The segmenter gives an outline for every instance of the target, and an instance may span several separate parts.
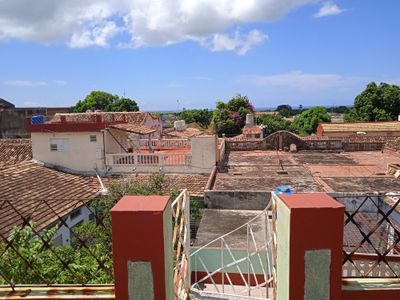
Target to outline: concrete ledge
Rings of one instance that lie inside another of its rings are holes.
[[[90,285],[86,286],[68,285],[47,286],[39,285],[20,285],[15,288],[14,292],[9,286],[0,286],[0,299],[18,300],[25,299],[45,300],[50,299],[69,299],[78,300],[101,299],[115,299],[114,290],[114,285]]]
[[[343,279],[342,284],[342,300],[377,300],[375,299],[384,300],[391,300],[400,299],[400,279],[378,278],[356,278],[354,279]]]

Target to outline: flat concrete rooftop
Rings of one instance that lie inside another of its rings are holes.
[[[205,245],[217,238],[234,230],[236,231],[228,235],[225,239],[230,248],[242,249],[247,248],[247,228],[245,227],[236,230],[239,227],[253,219],[257,218],[251,222],[251,227],[253,231],[257,244],[261,244],[265,243],[266,233],[266,216],[259,210],[242,210],[208,209],[204,209],[202,219],[197,233],[197,237],[194,246],[200,247]],[[220,247],[220,242],[209,245],[209,247]]]
[[[400,164],[400,154],[390,150],[383,151],[343,152],[303,151],[296,153],[269,151],[233,151],[229,153],[224,171],[217,174],[213,190],[272,191],[281,185],[290,185],[295,192],[370,192],[379,191],[383,192],[394,191],[400,191],[400,180],[386,174],[388,164]]]

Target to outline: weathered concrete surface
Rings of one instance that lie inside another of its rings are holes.
[[[204,201],[205,207],[212,209],[223,209],[246,210],[261,210],[265,209],[269,202],[271,197],[270,192],[254,191],[216,191],[205,191],[204,197]]]
[[[260,211],[244,210],[229,210],[209,209],[205,209],[203,215],[197,234],[197,238],[194,246],[203,246],[217,238],[236,229],[256,217],[261,213]],[[243,227],[226,237],[226,241],[229,246],[233,248],[247,248],[247,228]],[[266,234],[266,222],[265,213],[252,222],[251,221],[251,226],[257,242],[265,240]],[[220,241],[218,245],[210,245],[210,247],[220,247]]]
[[[347,152],[319,151],[301,151],[297,153],[270,151],[235,151],[229,153],[226,164],[216,176],[213,190],[222,191],[252,191],[256,192],[265,191],[272,191],[281,185],[290,185],[295,192],[313,192],[324,191],[351,192],[400,191],[400,180],[395,179],[392,175],[386,173],[388,164],[400,164],[400,154],[393,151],[385,150],[383,151]]]

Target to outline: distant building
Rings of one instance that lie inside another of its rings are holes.
[[[51,118],[57,113],[65,113],[69,111],[69,107],[37,108],[17,108],[11,103],[5,100],[0,98],[0,138],[15,138],[28,137],[31,135],[26,131],[25,124],[25,118],[30,117],[36,115],[42,115],[47,118]]]
[[[400,121],[388,121],[386,122],[371,122],[337,123],[323,122],[318,124],[317,131],[317,136],[332,137],[337,137],[339,138],[346,137],[395,137],[400,136]]]
[[[191,139],[183,138],[171,140],[161,138],[163,127],[160,118],[154,118],[149,112],[96,112],[88,113],[56,114],[52,120],[42,123],[36,123],[27,118],[27,129],[31,133],[33,158],[50,166],[58,167],[68,170],[93,174],[95,170],[101,174],[112,173],[150,173],[162,171],[169,173],[200,174],[210,172],[216,162],[216,136],[200,137]]]

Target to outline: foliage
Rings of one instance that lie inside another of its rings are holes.
[[[286,104],[282,105],[279,105],[276,109],[277,113],[278,111],[280,115],[284,117],[290,117],[292,115],[293,111],[292,107],[290,105]]]
[[[12,247],[7,246],[6,241],[0,242],[0,272],[17,284],[39,284],[44,283],[59,284],[94,283],[99,284],[112,282],[112,276],[105,270],[99,267],[99,261],[103,262],[112,275],[112,254],[111,227],[110,210],[122,196],[127,194],[134,195],[153,195],[170,194],[172,199],[178,195],[178,191],[167,192],[167,177],[161,173],[153,173],[147,183],[134,183],[131,179],[127,178],[109,186],[109,196],[104,199],[93,200],[89,205],[96,210],[96,220],[102,220],[101,224],[91,221],[87,221],[70,229],[73,233],[71,246],[54,246],[52,239],[59,228],[54,226],[47,230],[40,230],[40,235],[36,235],[35,224],[31,223],[24,227],[15,227],[8,238],[12,243]],[[193,218],[201,217],[200,207],[192,202],[193,208]],[[4,279],[0,275],[0,284],[7,284]],[[61,262],[66,262],[70,270]],[[84,241],[85,246],[80,242]]]
[[[185,120],[186,123],[196,123],[203,127],[204,128],[208,127],[210,125],[212,116],[212,112],[207,109],[187,109],[189,110],[184,110],[178,114],[178,118],[182,120]]]
[[[51,240],[59,228],[55,226],[48,230],[42,230],[39,235],[34,235],[35,229],[35,225],[31,223],[23,228],[15,227],[10,234],[9,239],[12,243],[13,247],[8,247],[5,242],[0,243],[0,250],[3,254],[0,261],[0,269],[3,274],[17,284],[36,284],[45,282],[54,284],[89,283],[108,283],[112,282],[112,276],[103,269],[98,268],[98,263],[95,257],[105,262],[106,267],[112,272],[111,249],[104,244],[96,240],[95,244],[88,242],[87,247],[77,248],[70,246],[54,247]],[[95,226],[93,222],[86,222],[76,234],[79,236],[90,223]],[[90,235],[93,239],[93,234],[100,235],[105,235],[97,230],[90,229]],[[66,268],[61,261],[68,262],[69,268]],[[0,284],[5,284],[4,279],[0,278]],[[30,261],[31,267],[26,263]],[[84,235],[80,237],[84,240]],[[49,245],[45,245],[48,240]]]
[[[301,134],[308,134],[315,133],[319,122],[330,122],[331,120],[330,116],[325,108],[320,106],[315,107],[311,108],[304,111],[299,115],[295,119],[291,126],[291,129]]]
[[[71,109],[72,112],[85,112],[88,110],[96,110],[116,112],[121,111],[138,111],[139,107],[135,101],[128,98],[121,98],[117,95],[113,95],[109,93],[101,91],[93,91],[88,95],[86,96],[84,100],[79,100]]]
[[[278,115],[263,115],[259,117],[258,116],[257,123],[259,125],[264,125],[265,127],[265,132],[266,134],[270,134],[280,130],[289,130],[290,126],[290,122],[286,120],[280,114]]]
[[[367,86],[365,90],[358,95],[355,99],[353,108],[348,111],[345,116],[345,121],[351,122],[358,121],[378,121],[397,120],[398,116],[400,113],[400,86],[392,85],[386,83],[382,83],[378,86],[375,82],[370,82]]]
[[[215,130],[218,134],[239,134],[244,126],[245,125],[246,115],[254,112],[254,107],[246,96],[237,95],[230,100],[226,103],[222,102],[217,102],[216,108],[213,112],[212,119],[212,125]]]

